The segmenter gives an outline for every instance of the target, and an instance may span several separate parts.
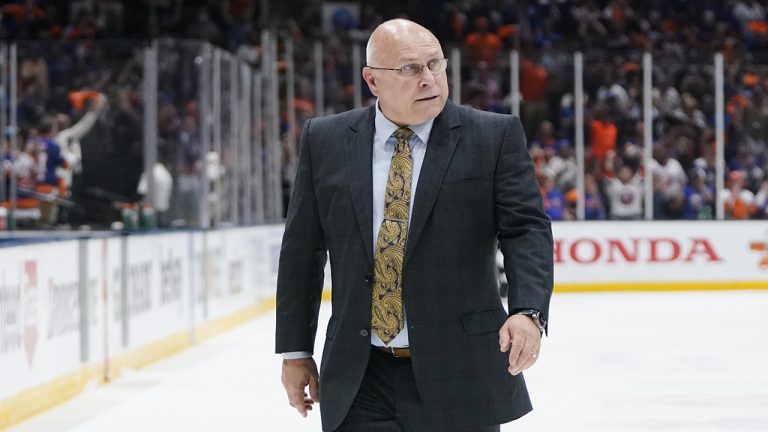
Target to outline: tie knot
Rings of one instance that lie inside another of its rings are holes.
[[[393,134],[393,135],[396,139],[396,140],[400,141],[402,140],[407,142],[413,135],[414,131],[409,128],[405,127],[399,127]]]

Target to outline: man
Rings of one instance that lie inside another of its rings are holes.
[[[107,106],[107,100],[105,94],[87,91],[77,92],[78,93],[85,93],[87,98],[93,100],[88,110],[77,123],[73,125],[70,116],[64,113],[60,113],[56,115],[56,119],[58,131],[53,140],[60,144],[62,156],[67,162],[69,168],[57,170],[57,175],[62,179],[67,189],[72,188],[73,176],[81,175],[82,169],[82,159],[81,140],[92,130],[100,116],[105,110]],[[79,107],[75,106],[78,110],[82,107],[82,102]]]
[[[521,372],[536,362],[552,289],[552,239],[549,219],[545,215],[519,119],[447,104],[446,59],[438,41],[428,30],[415,23],[400,19],[383,23],[371,34],[363,76],[377,100],[376,106],[307,121],[303,131],[298,171],[283,238],[278,277],[276,351],[283,354],[283,382],[291,405],[304,415],[319,401],[324,431],[499,431],[499,425],[524,415],[532,408]],[[333,290],[332,313],[327,329],[319,380],[313,352],[327,250],[330,257]],[[509,315],[505,312],[498,296],[495,262],[497,239],[503,252],[509,288]]]
[[[66,169],[68,166],[67,161],[62,157],[60,144],[54,140],[58,131],[56,119],[52,116],[48,116],[43,119],[40,129],[40,137],[42,146],[39,159],[40,171],[36,192],[49,197],[40,201],[41,222],[49,226],[55,225],[58,219],[58,212],[59,208],[56,199],[63,196],[65,188],[63,182],[57,175],[57,170],[61,168]]]

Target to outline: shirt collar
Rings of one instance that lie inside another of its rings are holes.
[[[379,101],[377,98],[375,113],[375,133],[383,138],[383,142],[386,143],[389,137],[400,127],[388,119],[387,119],[381,111],[379,105]],[[434,121],[434,118],[429,120],[420,124],[407,126],[414,131],[414,133],[424,144],[428,143],[429,138]]]

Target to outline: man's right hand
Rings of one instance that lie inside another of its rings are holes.
[[[307,411],[311,411],[315,402],[319,403],[318,380],[318,371],[314,358],[309,358],[295,359],[289,360],[284,358],[282,366],[282,382],[284,386],[289,400],[289,404],[297,410],[303,417],[307,417]],[[309,395],[305,390],[309,385]]]

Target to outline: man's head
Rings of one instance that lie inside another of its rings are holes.
[[[60,131],[67,129],[71,126],[71,120],[69,116],[67,114],[63,113],[58,113],[55,117],[57,124],[57,129]]]
[[[444,108],[448,95],[448,88],[446,70],[435,74],[425,67],[416,76],[408,76],[400,71],[375,69],[373,68],[400,68],[408,64],[426,65],[435,60],[439,61],[445,57],[439,42],[429,30],[411,21],[400,19],[395,19],[383,23],[376,28],[369,39],[366,52],[367,66],[363,68],[362,74],[372,93],[379,98],[379,102],[382,113],[391,121],[401,126],[420,124],[437,116]]]
[[[49,115],[44,117],[40,125],[39,130],[40,134],[45,137],[49,138],[53,136],[58,132],[57,121],[55,117]]]

